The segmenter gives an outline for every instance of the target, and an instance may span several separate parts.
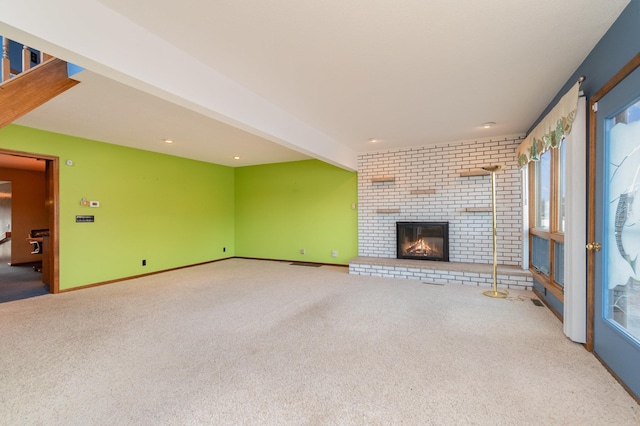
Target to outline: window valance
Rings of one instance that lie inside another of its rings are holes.
[[[556,105],[531,132],[520,145],[516,151],[518,166],[523,167],[531,161],[535,161],[539,160],[542,154],[552,148],[558,147],[562,139],[570,133],[576,113],[578,101],[580,83],[576,83],[560,100]]]

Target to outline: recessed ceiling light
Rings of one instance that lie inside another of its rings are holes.
[[[482,124],[482,127],[486,129],[490,128],[496,125],[496,123],[494,122],[486,122]]]
[[[233,158],[234,160],[238,160],[242,157],[238,156],[234,156]]]
[[[174,141],[171,139],[163,139],[163,141],[167,144],[172,144]]]
[[[368,141],[370,143],[376,143],[380,141],[379,139],[375,138],[369,138]]]

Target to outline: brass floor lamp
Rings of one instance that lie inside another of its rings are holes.
[[[496,298],[506,298],[508,294],[505,292],[498,291],[497,286],[497,237],[496,206],[496,192],[495,175],[497,171],[503,170],[504,166],[500,165],[490,165],[481,168],[491,173],[492,199],[492,221],[493,243],[493,290],[482,292],[486,296]]]

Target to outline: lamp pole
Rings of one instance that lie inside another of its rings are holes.
[[[492,201],[492,225],[493,257],[493,290],[482,292],[486,296],[496,298],[506,298],[508,293],[504,292],[498,291],[497,286],[497,242],[496,197],[496,192],[495,175],[497,171],[501,170],[505,167],[501,165],[489,165],[481,168],[491,173]]]

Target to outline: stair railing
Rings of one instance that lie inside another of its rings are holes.
[[[18,44],[22,46],[21,63],[21,71],[11,67],[11,64],[9,52],[10,40],[6,37],[2,37],[2,56],[0,78],[1,78],[0,83],[4,82],[17,75],[30,69],[31,67],[31,58],[33,53],[28,46],[17,42]],[[43,63],[54,57],[41,51],[40,51],[39,58],[39,63]]]
[[[10,78],[11,70],[10,70],[9,47],[9,41],[6,37],[2,37],[2,47],[1,78],[0,82],[4,82]]]

